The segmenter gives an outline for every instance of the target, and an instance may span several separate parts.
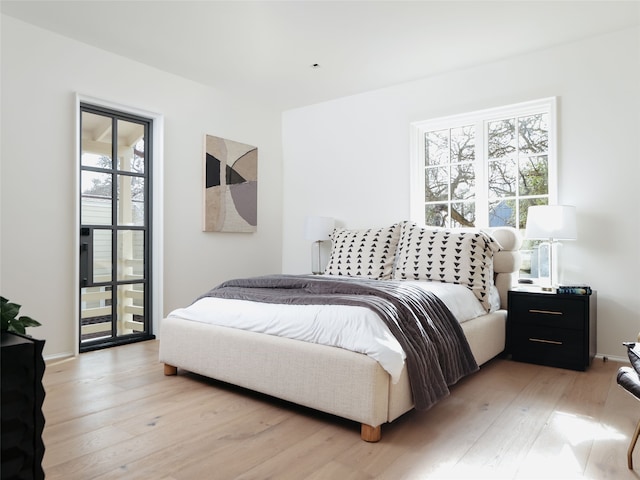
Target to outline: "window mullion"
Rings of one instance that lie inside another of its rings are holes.
[[[425,211],[425,196],[426,186],[425,182],[426,172],[426,148],[425,141],[426,129],[418,127],[413,127],[411,133],[411,148],[415,160],[411,162],[410,195],[410,218],[415,219],[422,219],[420,223],[424,223]]]
[[[476,225],[488,225],[489,208],[488,205],[489,201],[488,196],[488,160],[486,143],[487,131],[487,122],[478,119],[474,125],[477,133],[475,143],[475,160],[474,165],[476,177],[476,190],[475,197],[476,219]]]

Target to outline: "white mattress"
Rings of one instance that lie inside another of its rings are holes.
[[[391,377],[394,384],[398,381],[404,365],[405,355],[400,345],[383,321],[370,309],[363,307],[339,305],[285,305],[261,303],[238,300],[219,299],[206,297],[199,300],[187,307],[174,310],[168,316],[187,320],[246,330],[342,348],[365,354],[378,361]],[[438,295],[461,323],[485,314],[486,312],[471,290],[461,285],[433,282],[411,282]]]

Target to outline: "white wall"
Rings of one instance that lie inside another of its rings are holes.
[[[559,201],[579,207],[579,240],[564,247],[565,280],[591,283],[598,291],[598,352],[622,357],[621,341],[635,338],[640,328],[640,304],[636,275],[640,262],[637,186],[640,170],[640,93],[640,32],[632,29],[514,58],[286,112],[282,116],[282,146],[279,114],[221,92],[37,28],[3,15],[1,37],[0,294],[24,305],[22,311],[45,324],[29,332],[47,340],[45,355],[65,354],[74,350],[74,273],[76,228],[72,219],[75,203],[75,96],[76,92],[163,114],[165,119],[164,212],[164,314],[192,300],[198,293],[229,277],[268,273],[310,271],[310,244],[303,239],[303,216],[311,214],[334,216],[342,226],[357,227],[388,224],[409,217],[409,126],[410,122],[551,96],[559,96]],[[259,147],[259,226],[256,234],[201,233],[202,136],[207,132]]]
[[[23,306],[21,313],[39,320],[44,326],[29,330],[32,335],[46,339],[45,356],[71,354],[76,343],[74,321],[76,317],[74,270],[77,228],[74,224],[74,211],[77,194],[74,186],[75,168],[75,94],[79,93],[164,115],[164,251],[161,258],[164,264],[164,314],[193,300],[195,296],[231,277],[278,272],[281,267],[281,203],[282,177],[280,113],[225,94],[207,87],[40,29],[3,15],[1,39],[1,198],[0,293]],[[223,137],[257,146],[259,154],[258,231],[253,234],[202,233],[201,229],[202,201],[202,147],[204,133]]]
[[[411,122],[553,96],[559,97],[559,203],[577,205],[579,241],[563,246],[564,280],[591,284],[598,292],[598,352],[610,356],[625,356],[621,341],[635,339],[640,329],[640,298],[637,277],[640,265],[640,213],[638,191],[640,168],[640,30],[635,28],[505,60],[286,112],[283,116],[284,184],[283,272],[309,271],[309,244],[302,236],[304,216],[317,214],[336,217],[338,224],[350,227],[386,225],[409,217],[409,126]]]

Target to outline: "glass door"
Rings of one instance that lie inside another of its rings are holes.
[[[80,188],[80,340],[80,352],[152,338],[151,325],[150,247],[151,243],[150,210],[151,120],[81,103]]]

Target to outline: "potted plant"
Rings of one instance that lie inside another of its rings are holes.
[[[21,334],[26,334],[26,327],[36,327],[41,325],[39,322],[27,316],[22,316],[18,317],[18,315],[21,305],[9,302],[6,298],[0,297],[1,322],[0,329],[3,332],[9,332]]]

